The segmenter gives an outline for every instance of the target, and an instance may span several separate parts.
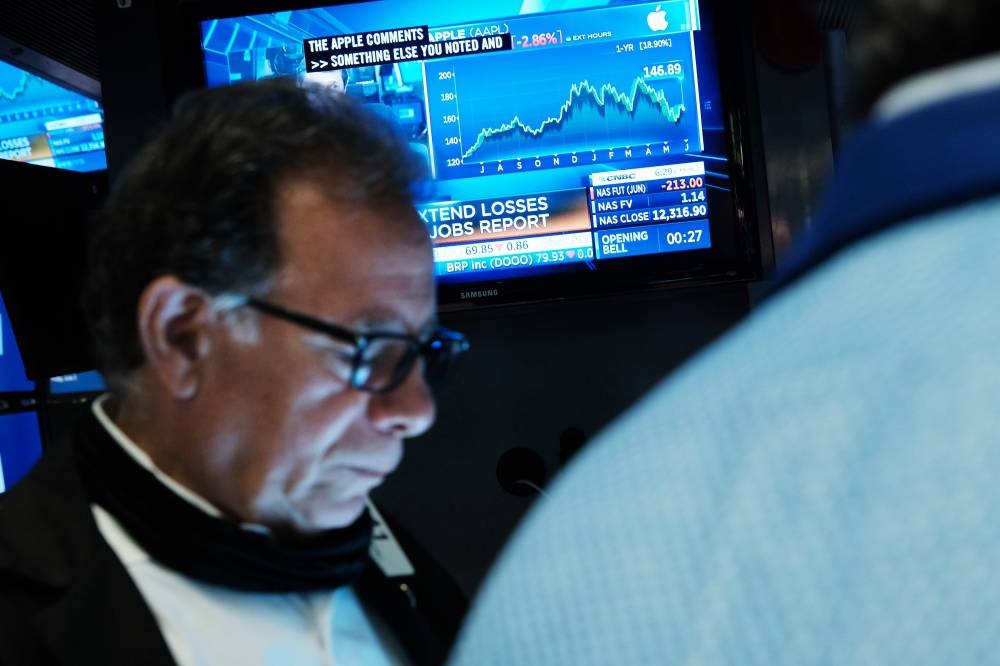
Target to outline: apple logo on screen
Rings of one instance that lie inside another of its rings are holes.
[[[666,18],[666,12],[662,10],[661,5],[657,5],[654,11],[651,11],[647,16],[647,24],[652,31],[661,31],[666,30],[668,26],[668,22]]]

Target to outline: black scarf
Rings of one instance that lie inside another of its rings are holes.
[[[361,573],[367,563],[372,531],[372,521],[367,511],[352,525],[313,536],[291,539],[249,531],[231,521],[211,516],[176,494],[124,451],[92,414],[87,413],[78,426],[77,466],[90,499],[111,514],[137,543],[159,563],[182,574],[201,581],[242,591],[276,593],[328,590],[352,583]]]

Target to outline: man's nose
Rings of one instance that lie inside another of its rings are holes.
[[[436,407],[433,395],[422,370],[422,364],[418,363],[410,372],[406,379],[395,389],[387,393],[373,396],[368,405],[370,418],[379,431],[394,434],[401,437],[416,437],[430,428],[436,416]]]

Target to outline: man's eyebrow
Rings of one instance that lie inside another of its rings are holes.
[[[393,333],[406,333],[421,337],[433,331],[439,324],[437,316],[433,315],[429,317],[421,324],[414,329],[407,326],[405,321],[398,316],[382,314],[373,314],[371,315],[362,315],[353,319],[347,326],[358,333],[376,333],[380,332]]]

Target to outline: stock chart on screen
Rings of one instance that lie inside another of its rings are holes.
[[[676,16],[671,24],[683,36],[621,38],[630,33],[649,31],[645,22],[633,21],[626,25],[636,30],[602,31],[615,37],[579,39],[574,28],[574,16],[561,15],[512,19],[508,25],[516,31],[512,51],[483,57],[430,61],[426,65],[427,96],[435,112],[430,114],[436,173],[442,179],[497,172],[501,166],[511,170],[571,166],[582,160],[608,162],[630,150],[637,153],[651,146],[673,145],[676,150],[702,150],[697,84],[687,16],[687,2],[666,3]],[[587,23],[603,18],[614,22],[621,10],[591,11]]]
[[[106,160],[104,152],[103,111],[98,101],[67,89],[0,60],[0,158],[78,171],[93,171],[106,168]]]
[[[210,86],[288,74],[350,94],[397,127],[432,176],[417,206],[434,242],[436,271],[442,283],[452,283],[572,271],[594,271],[638,256],[695,254],[715,247],[717,232],[732,223],[731,174],[714,37],[697,0],[637,2],[487,0],[444,7],[390,0],[374,1],[202,22],[205,74]]]

